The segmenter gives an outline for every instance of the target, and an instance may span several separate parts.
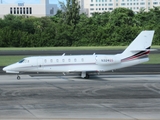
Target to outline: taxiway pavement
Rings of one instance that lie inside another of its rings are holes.
[[[89,79],[83,79],[79,77],[71,76],[47,76],[31,77],[27,75],[22,75],[20,80],[16,80],[16,75],[0,75],[0,119],[72,119],[103,119],[107,120],[113,119],[117,119],[121,120],[125,119],[130,120],[160,119],[160,75],[109,75],[93,76]]]

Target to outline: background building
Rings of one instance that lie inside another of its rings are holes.
[[[133,10],[135,12],[141,11],[139,10],[141,9],[145,9],[145,11],[147,11],[151,8],[153,8],[153,6],[158,7],[156,6],[160,6],[160,0],[78,0],[79,3],[81,7],[81,13],[85,13],[89,16],[93,15],[91,14],[95,12],[101,12],[99,13],[106,11],[111,11],[116,8],[121,7],[127,8]]]
[[[23,3],[11,4],[3,4],[3,1],[1,0],[0,3],[1,1],[0,6],[0,18],[1,18],[5,17],[3,16],[9,14],[19,15],[34,16],[39,17],[48,16],[52,16],[56,14],[58,9],[57,5],[55,4],[49,4],[49,0],[41,0],[40,4],[27,4]]]

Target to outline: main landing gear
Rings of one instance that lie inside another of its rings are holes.
[[[82,72],[81,75],[82,78],[89,79],[90,76],[88,76],[90,75],[85,72]]]
[[[86,77],[83,78],[88,79],[89,79],[90,75],[89,77],[89,74],[86,74]]]

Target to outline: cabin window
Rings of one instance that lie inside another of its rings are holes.
[[[51,58],[50,62],[52,63],[53,61]]]
[[[71,62],[71,59],[68,59],[68,62]]]
[[[84,62],[84,59],[82,57],[81,61]]]
[[[62,58],[62,62],[65,62],[64,58],[63,60]]]
[[[45,64],[47,62],[46,58],[45,60]]]
[[[74,59],[74,62],[77,62],[77,59]]]
[[[59,62],[58,58],[57,60],[56,58],[56,62]]]

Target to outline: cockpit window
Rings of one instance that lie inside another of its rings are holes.
[[[23,63],[25,59],[23,59],[19,61],[19,63]]]

